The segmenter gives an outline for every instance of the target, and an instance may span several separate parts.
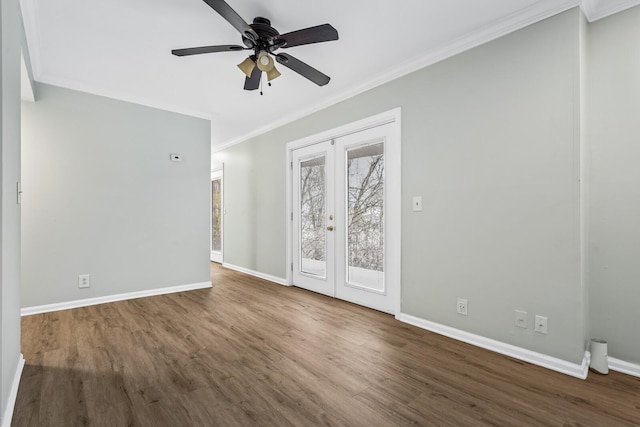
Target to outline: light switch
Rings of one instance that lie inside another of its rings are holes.
[[[415,212],[421,211],[423,210],[422,201],[422,196],[414,196],[413,199],[412,206],[412,210]]]

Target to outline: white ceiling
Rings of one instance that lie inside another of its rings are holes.
[[[243,90],[244,76],[236,66],[247,56],[246,52],[216,53],[179,58],[170,54],[171,49],[220,44],[242,44],[239,33],[202,0],[21,0],[25,26],[35,81],[42,82],[210,119],[212,123],[212,143],[215,149],[241,140],[317,110],[382,83],[580,4],[591,21],[639,4],[640,0],[404,0],[397,1],[343,0],[300,1],[296,0],[226,0],[249,23],[257,16],[265,16],[282,33],[325,23],[331,23],[339,32],[341,40],[292,48],[286,51],[333,78],[327,86],[319,87],[282,66],[278,67],[283,75],[264,90],[264,95]]]

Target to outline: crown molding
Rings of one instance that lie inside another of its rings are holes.
[[[635,6],[640,5],[640,0],[582,0],[582,8],[589,22],[593,22],[623,11]]]
[[[483,44],[580,5],[580,0],[543,0],[525,9],[502,18],[452,41],[425,52],[416,59],[402,63],[390,71],[327,100],[320,103],[313,104],[292,114],[286,116],[263,127],[233,139],[212,146],[212,152],[220,151],[302,118],[389,82]]]

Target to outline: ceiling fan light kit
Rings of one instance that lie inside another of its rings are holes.
[[[274,67],[274,61],[266,51],[260,51],[258,55],[257,65],[260,70],[264,72],[266,72],[271,71]]]
[[[238,64],[238,68],[248,77],[246,78],[250,78],[254,68],[255,68],[256,64],[251,58],[252,57],[247,57],[242,63]]]
[[[281,76],[281,74],[274,66],[271,70],[267,72],[267,77],[268,81],[270,81],[280,76]]]
[[[263,71],[269,82],[282,75],[275,67],[274,57],[277,62],[306,78],[319,86],[325,86],[331,78],[316,69],[288,54],[276,54],[275,51],[281,48],[285,49],[302,45],[338,40],[338,33],[329,23],[282,34],[272,27],[268,19],[261,17],[256,17],[252,24],[248,24],[223,0],[203,0],[241,33],[244,46],[236,45],[227,45],[207,46],[172,50],[172,54],[180,57],[208,53],[253,50],[254,54],[246,58],[238,67],[246,76],[244,90],[255,90],[259,88]]]

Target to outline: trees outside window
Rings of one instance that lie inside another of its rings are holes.
[[[347,159],[348,187],[347,213],[348,231],[348,255],[349,267],[383,272],[384,262],[384,163],[383,144],[379,143],[348,151]]]

